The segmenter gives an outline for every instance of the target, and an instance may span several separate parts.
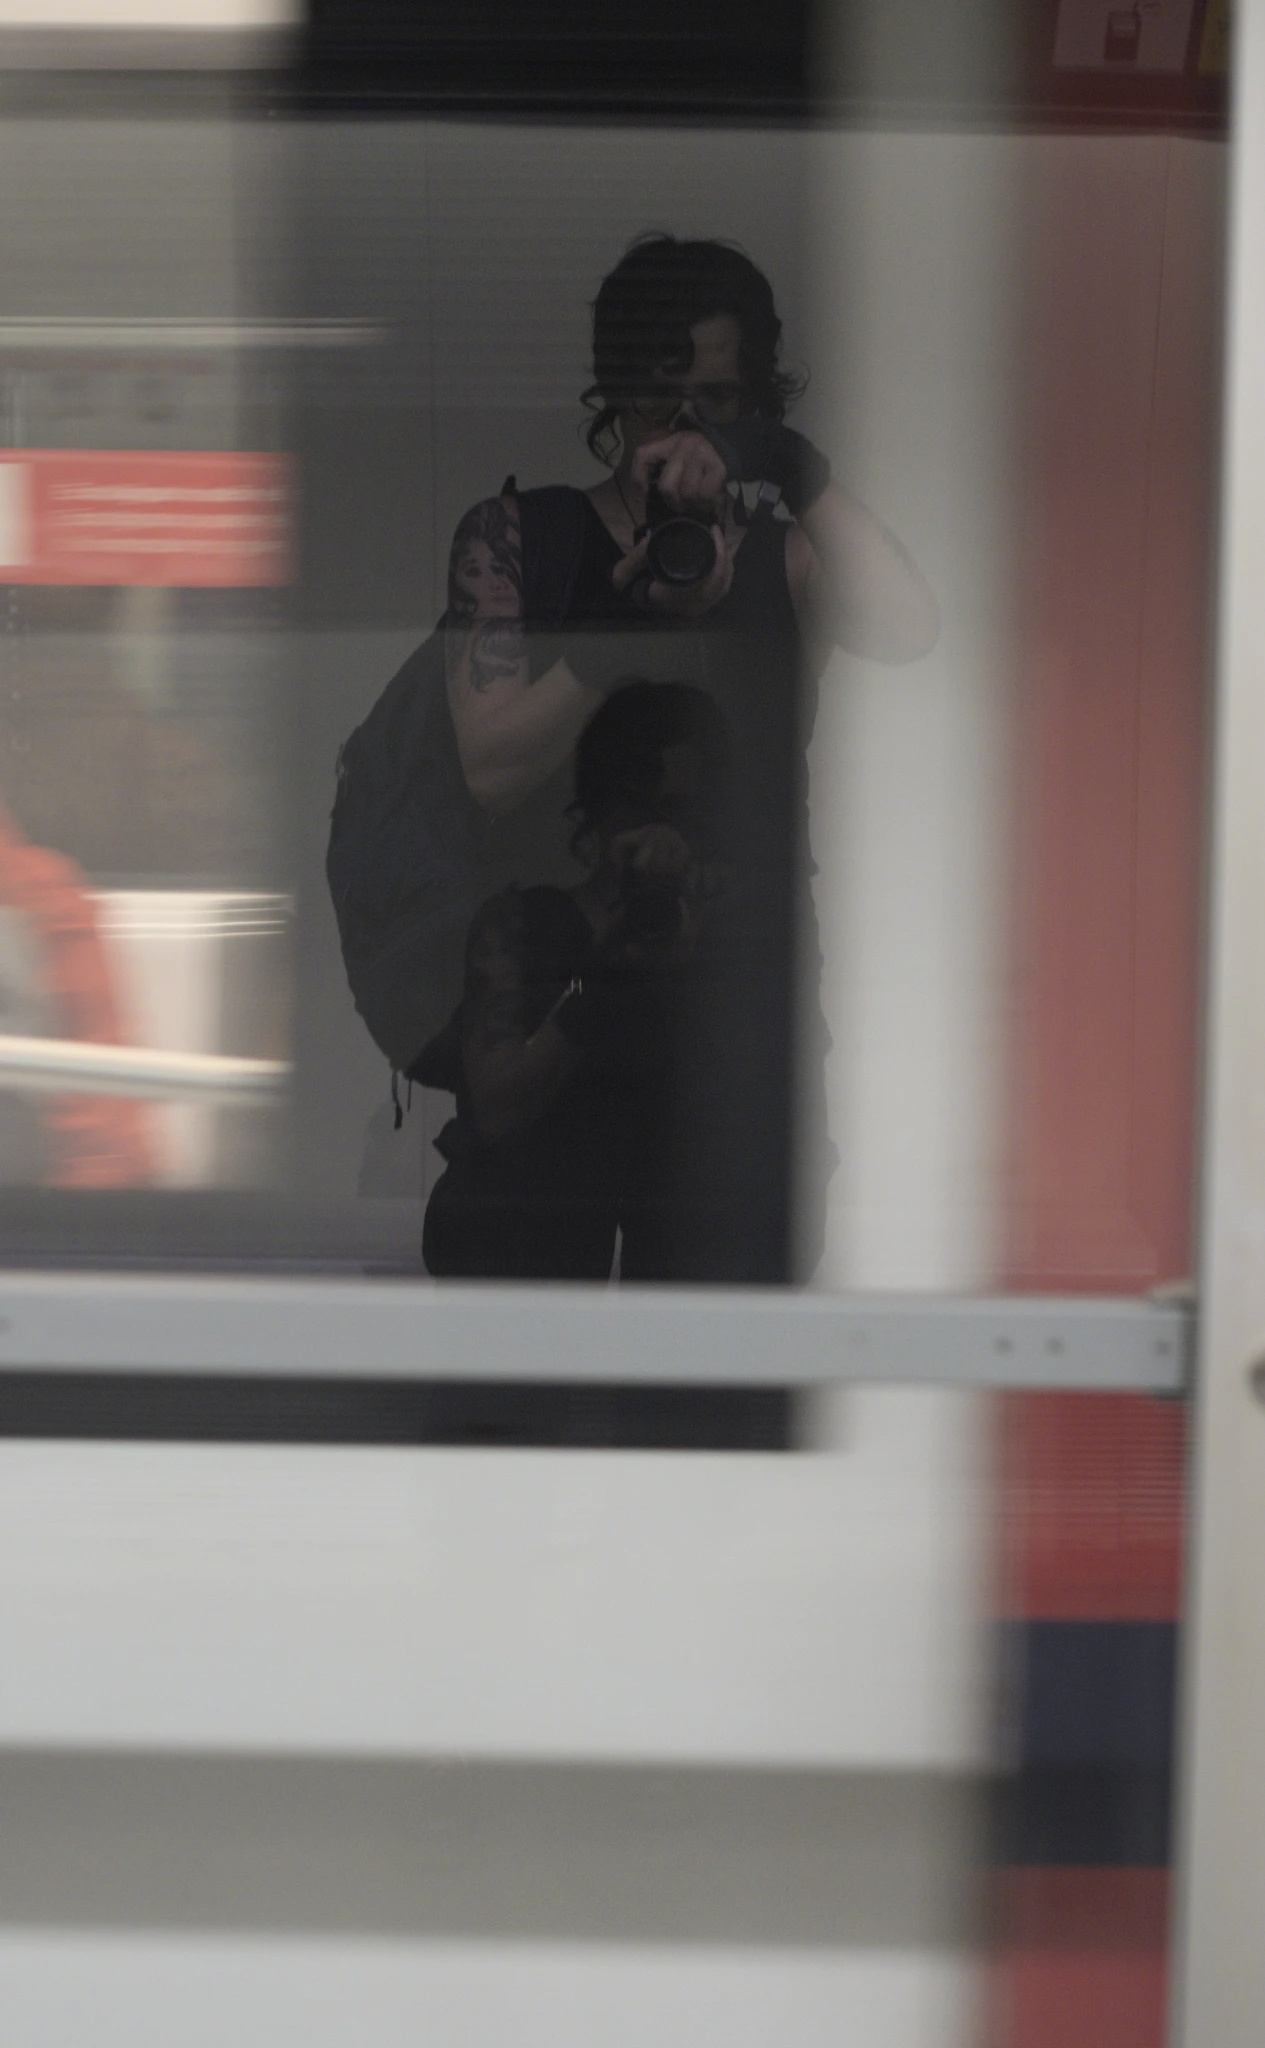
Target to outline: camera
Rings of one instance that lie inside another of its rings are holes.
[[[672,510],[652,482],[647,495],[647,565],[652,579],[674,587],[689,588],[706,581],[715,567],[717,559],[716,541],[711,529],[714,516],[708,511],[706,518]]]

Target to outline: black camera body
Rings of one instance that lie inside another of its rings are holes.
[[[813,506],[830,481],[830,462],[802,435],[778,421],[752,417],[720,429],[695,420],[688,422],[709,441],[724,461],[729,482],[762,482],[761,500],[769,507],[779,495],[794,519]],[[651,580],[686,589],[706,581],[717,561],[713,510],[705,505],[674,511],[661,496],[655,480],[647,493],[647,519],[637,538],[648,532],[647,562]]]
[[[647,494],[647,565],[651,579],[676,588],[689,588],[705,582],[716,566],[717,549],[712,527],[715,518],[705,506],[696,512],[674,511],[664,500],[656,485],[652,484]]]

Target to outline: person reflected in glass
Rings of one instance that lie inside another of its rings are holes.
[[[832,478],[828,459],[785,420],[803,385],[781,364],[781,324],[768,280],[743,252],[727,244],[651,234],[636,241],[600,286],[594,306],[588,445],[609,473],[582,494],[565,540],[551,504],[548,520],[510,484],[461,520],[451,553],[446,634],[447,697],[462,776],[486,824],[483,845],[488,881],[565,881],[563,815],[569,797],[571,754],[614,683],[631,673],[688,680],[721,706],[732,738],[731,829],[742,937],[714,991],[728,1024],[720,1051],[731,1107],[726,1153],[761,1227],[746,1234],[748,1281],[787,1280],[813,1268],[823,1243],[825,1185],[833,1164],[826,1133],[824,1066],[829,1040],[819,1002],[820,959],[809,885],[806,746],[814,715],[816,682],[833,646],[891,663],[924,656],[938,637],[938,608],[924,577],[894,534]],[[820,1155],[798,1184],[809,1196],[792,1218],[792,1129],[815,1131]],[[565,586],[564,617],[546,616],[539,592]]]
[[[833,646],[893,664],[914,661],[929,652],[939,634],[938,606],[923,575],[892,531],[832,479],[828,461],[784,420],[803,383],[780,365],[782,327],[768,280],[742,251],[724,243],[648,235],[635,242],[600,287],[593,311],[593,382],[584,396],[590,411],[587,446],[610,473],[585,492],[590,514],[572,601],[572,618],[697,623],[757,607],[759,630],[789,629],[818,673]],[[532,674],[524,635],[508,628],[525,617],[521,536],[514,492],[474,506],[457,528],[449,565],[449,696],[465,777],[479,804],[490,814],[510,812],[560,766],[600,701],[603,679],[588,647],[565,651],[541,674]],[[704,520],[715,544],[714,566],[697,583],[670,584],[650,573],[647,518],[654,490],[668,509]],[[769,485],[787,516],[753,522],[736,486],[744,480]],[[757,579],[756,555],[774,557],[772,577]]]
[[[733,870],[724,837],[730,748],[723,717],[708,695],[683,683],[636,680],[607,697],[576,748],[573,844],[589,870],[576,888],[509,887],[479,909],[469,933],[463,1001],[448,1027],[428,1046],[418,1069],[422,1080],[455,1093],[457,1113],[438,1141],[447,1166],[428,1203],[423,1247],[428,1270],[439,1276],[606,1280],[620,1231],[623,1279],[741,1278],[747,1220],[737,1214],[715,1126],[725,1118],[712,1035],[722,1015],[704,993],[730,942],[727,889]]]

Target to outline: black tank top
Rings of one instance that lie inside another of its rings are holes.
[[[807,789],[805,754],[815,712],[816,690],[803,671],[801,642],[786,575],[786,523],[766,514],[752,520],[735,555],[733,584],[722,602],[698,619],[680,623],[646,610],[631,593],[616,593],[610,578],[623,553],[588,497],[584,497],[584,539],[565,628],[528,632],[529,663],[533,681],[562,657],[581,680],[607,693],[622,680],[685,681],[707,690],[727,716],[734,752],[740,838],[755,834],[778,866],[787,855],[801,865],[806,857]],[[516,882],[572,886],[582,874],[570,851],[573,768],[568,760],[518,808],[489,827],[485,852],[486,894]]]
[[[789,1281],[805,1260],[812,1265],[820,1238],[819,1199],[806,1231],[792,1225],[792,1135],[798,1094],[802,1119],[824,1132],[824,1034],[817,991],[820,964],[809,886],[806,747],[815,708],[815,688],[804,672],[802,646],[786,575],[786,523],[767,514],[752,519],[736,552],[732,586],[723,601],[696,621],[665,621],[610,584],[621,550],[586,495],[584,541],[566,626],[559,632],[528,634],[533,678],[563,656],[579,678],[607,692],[623,679],[678,680],[700,686],[719,704],[729,725],[733,766],[730,841],[736,855],[737,937],[725,976],[708,984],[715,1013],[701,1022],[724,1074],[724,1121],[714,1134],[717,1163],[741,1190],[750,1221],[750,1280]],[[571,850],[573,767],[568,761],[517,810],[488,830],[485,895],[514,884],[573,887],[583,872]],[[796,1072],[795,1048],[812,1047]],[[800,986],[808,992],[808,1008],[796,998]]]

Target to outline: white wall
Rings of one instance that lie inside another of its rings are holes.
[[[0,0],[0,30],[22,28],[110,31],[143,29],[180,32],[258,30],[292,26],[301,19],[301,0]]]
[[[877,1948],[867,1954],[760,1954],[745,1946],[691,1951],[612,1942],[582,1949],[559,1944],[397,1943],[366,1939],[241,1941],[215,1937],[139,1940],[35,1934],[0,1947],[0,1994],[18,2023],[21,2048],[134,2048],[148,2042],[178,2048],[322,2048],[371,2042],[379,2048],[555,2048],[560,2041],[600,2042],[603,2048],[688,2048],[723,2043],[728,2048],[910,2048],[913,2043],[971,2039],[975,2015],[972,1990],[952,1953],[914,1957]]]
[[[0,1449],[0,1623],[12,1648],[0,1672],[0,1740],[12,1743],[411,1753],[963,1769],[983,1759],[980,1530],[986,1500],[971,1402],[965,1397],[905,1390],[851,1396],[837,1448],[803,1457],[4,1444]]]
[[[831,1189],[824,1285],[985,1288],[995,1267],[1001,1096],[1005,1083],[1005,944],[1010,576],[1013,210],[1022,185],[1025,143],[1009,136],[855,134],[818,140],[812,385],[807,406],[842,480],[892,525],[928,575],[942,612],[941,638],[929,658],[902,670],[836,656],[823,682],[812,764],[812,832],[824,957],[823,998],[835,1048],[828,1070],[831,1129],[842,1158]]]
[[[1265,1323],[1265,977],[1261,950],[1265,903],[1265,817],[1259,796],[1265,741],[1265,600],[1260,571],[1265,531],[1265,416],[1259,375],[1265,332],[1265,135],[1259,111],[1265,78],[1265,12],[1249,4],[1237,19],[1235,51],[1236,140],[1230,195],[1230,276],[1221,608],[1211,842],[1200,1319],[1179,1811],[1179,1927],[1171,2019],[1175,2042],[1247,2048],[1259,2038],[1265,1994],[1265,1955],[1260,1932],[1265,1866],[1265,1390],[1259,1381]]]

